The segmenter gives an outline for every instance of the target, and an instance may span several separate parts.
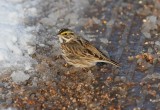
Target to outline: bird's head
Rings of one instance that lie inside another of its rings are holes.
[[[65,28],[64,28],[60,30],[57,35],[58,35],[60,42],[63,43],[68,42],[74,39],[76,39],[76,35],[75,34],[72,30]]]

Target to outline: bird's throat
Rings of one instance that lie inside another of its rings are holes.
[[[63,39],[61,38],[59,38],[60,43],[63,43]]]

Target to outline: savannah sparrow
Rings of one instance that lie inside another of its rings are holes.
[[[57,36],[58,35],[61,45],[62,53],[63,58],[65,59],[67,63],[76,67],[80,67],[82,68],[95,66],[97,62],[103,62],[111,64],[115,66],[119,67],[119,64],[112,60],[108,58],[104,55],[98,50],[88,41],[83,38],[72,31],[73,30],[67,29],[62,29],[58,32]]]

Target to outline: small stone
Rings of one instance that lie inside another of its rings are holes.
[[[154,52],[153,51],[153,50],[150,46],[148,49],[149,54],[150,53]]]
[[[31,77],[27,74],[26,74],[22,71],[16,71],[12,73],[11,76],[12,80],[17,83],[22,82],[23,82],[29,79]]]
[[[105,44],[108,44],[109,42],[107,38],[100,38],[100,41]]]
[[[7,99],[6,102],[8,104],[12,104],[13,103],[12,99]]]
[[[114,20],[110,20],[107,24],[108,26],[112,26],[114,24]]]
[[[160,46],[160,41],[156,41],[155,44],[155,45]]]
[[[143,60],[142,58],[139,58],[137,61],[138,64],[141,64]]]
[[[153,23],[156,23],[157,19],[157,17],[155,16],[151,16],[147,17],[148,20]]]
[[[116,76],[114,80],[116,82],[121,81],[126,82],[127,78],[126,80],[126,77],[122,76]]]
[[[96,24],[101,24],[101,22],[98,18],[94,17],[92,18],[93,20]]]
[[[147,32],[143,32],[144,36],[147,38],[151,38],[151,34]]]

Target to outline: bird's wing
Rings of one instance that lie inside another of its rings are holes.
[[[63,49],[68,52],[68,55],[71,55],[79,59],[82,58],[83,58],[94,61],[95,62],[104,62],[109,63],[118,67],[119,67],[119,64],[116,62],[105,56],[91,44],[90,45],[89,41],[83,39],[79,39],[77,40],[73,40],[67,43],[63,44]]]
[[[82,57],[86,57],[91,58],[97,60],[106,60],[107,58],[99,51],[91,44],[86,40],[84,39],[80,39],[76,40],[73,40],[67,43],[65,43],[63,48],[67,49],[65,50],[71,53],[72,54],[78,55],[78,56]]]
[[[89,53],[95,57],[95,58],[99,60],[103,60],[110,59],[108,58],[104,55],[103,54],[102,52],[101,52],[88,41],[84,39],[82,41],[84,46],[88,52]]]
[[[120,66],[119,63],[118,63],[104,55],[103,54],[102,52],[101,52],[86,40],[82,40],[84,41],[84,46],[85,44],[84,48],[85,46],[87,50],[91,52],[89,53],[94,56],[95,59],[96,57],[97,62],[104,62],[109,63],[118,67]]]

